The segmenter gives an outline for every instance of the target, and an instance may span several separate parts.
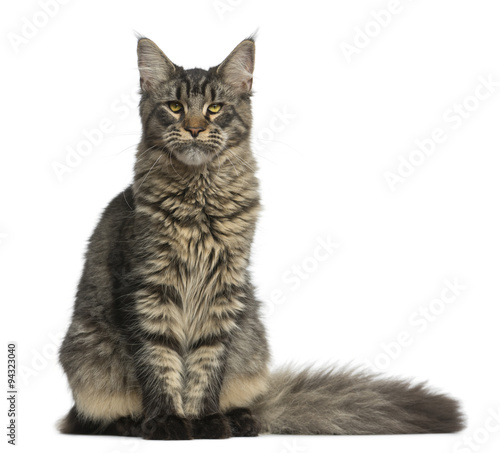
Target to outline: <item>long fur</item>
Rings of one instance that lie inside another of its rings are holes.
[[[276,434],[334,434],[341,435],[429,433],[448,433],[460,431],[465,425],[457,401],[422,384],[416,384],[406,381],[381,377],[367,372],[332,367],[322,370],[317,370],[307,367],[301,370],[291,367],[286,367],[270,375],[268,391],[250,406],[252,411],[262,424],[261,432]]]

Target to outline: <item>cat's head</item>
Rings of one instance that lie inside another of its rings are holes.
[[[251,110],[250,101],[254,64],[255,45],[252,38],[242,41],[221,64],[207,70],[197,69],[186,70],[172,62],[160,49],[157,45],[147,38],[140,38],[138,42],[138,60],[142,98],[140,108],[143,127],[143,140],[148,147],[160,148],[188,166],[200,166],[210,162],[229,148],[237,146],[249,137],[251,125]]]

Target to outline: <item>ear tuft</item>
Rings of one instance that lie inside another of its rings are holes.
[[[146,92],[154,90],[160,83],[167,81],[176,70],[176,66],[172,63],[155,43],[147,38],[143,37],[139,37],[137,46],[138,64],[140,75],[140,82],[142,91]]]
[[[229,84],[237,93],[246,93],[250,92],[252,87],[255,56],[255,45],[253,37],[251,37],[241,42],[231,53],[217,68],[217,73],[221,75],[225,83]]]

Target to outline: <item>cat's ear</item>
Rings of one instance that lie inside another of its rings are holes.
[[[140,83],[142,91],[147,92],[154,90],[158,85],[168,80],[176,70],[176,67],[153,41],[146,38],[140,38],[138,41],[137,51],[138,57],[138,64],[140,75]]]
[[[255,56],[255,44],[253,39],[249,38],[241,42],[217,68],[217,72],[227,84],[231,86],[236,92],[241,93],[250,92],[252,87]]]

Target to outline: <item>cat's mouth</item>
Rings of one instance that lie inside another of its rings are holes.
[[[186,165],[195,166],[205,165],[212,161],[220,153],[224,146],[225,141],[222,137],[211,133],[208,137],[188,138],[180,137],[176,134],[171,138],[166,140],[166,144],[169,151],[175,158]]]
[[[194,166],[204,165],[210,162],[216,155],[216,150],[209,148],[205,146],[196,144],[186,145],[182,147],[174,147],[172,151],[175,157],[180,161],[187,165]]]

